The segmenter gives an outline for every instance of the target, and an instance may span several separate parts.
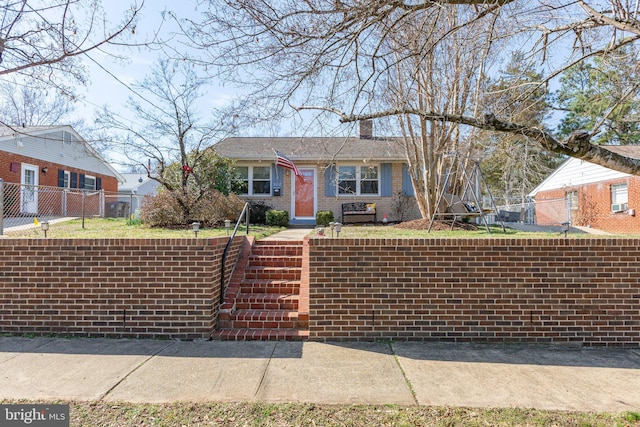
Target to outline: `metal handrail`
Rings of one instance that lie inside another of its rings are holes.
[[[220,294],[220,304],[223,304],[224,300],[225,282],[225,267],[226,259],[227,255],[237,231],[243,217],[243,215],[246,215],[246,234],[249,235],[249,222],[250,214],[249,203],[245,203],[242,211],[237,221],[233,231],[227,243],[223,253],[221,265]]]

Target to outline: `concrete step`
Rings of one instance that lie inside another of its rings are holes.
[[[301,341],[309,339],[309,330],[283,329],[221,329],[214,332],[212,339],[216,340],[239,341],[249,341],[253,340],[270,341]]]

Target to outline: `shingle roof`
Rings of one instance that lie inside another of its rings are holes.
[[[386,138],[364,139],[349,137],[342,138],[302,137],[233,137],[221,141],[212,147],[219,155],[240,160],[259,160],[275,158],[274,150],[278,150],[293,161],[330,161],[353,160],[372,160],[401,161],[405,159],[404,149],[397,138]]]

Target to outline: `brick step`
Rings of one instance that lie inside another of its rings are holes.
[[[257,257],[255,256],[264,257],[301,257],[302,252],[302,248],[293,250],[288,250],[280,248],[272,248],[270,249],[256,249],[252,250],[252,256]]]
[[[256,279],[261,280],[299,280],[301,276],[301,268],[291,267],[260,267],[249,266],[245,270],[244,280],[251,281]]]
[[[245,280],[240,286],[240,292],[244,294],[254,293],[257,294],[269,293],[298,295],[300,290],[300,280],[260,280],[256,279],[251,281]]]
[[[261,243],[257,242],[252,249],[252,255],[263,256],[302,256],[302,246],[299,242],[295,242],[295,244],[286,244],[280,245],[276,243],[269,242]]]
[[[212,334],[212,339],[216,340],[239,341],[261,340],[264,341],[301,341],[309,339],[309,330],[283,329],[219,329]]]
[[[302,264],[302,256],[280,256],[252,255],[249,259],[248,265],[255,267],[295,267],[300,268]]]
[[[302,327],[308,327],[308,320],[306,324],[300,324],[298,317],[298,313],[294,311],[280,310],[238,310],[230,315],[228,319],[219,319],[218,327],[221,329],[294,329]]]
[[[299,296],[297,295],[289,295],[266,293],[261,294],[241,294],[236,297],[235,306],[236,310],[298,310]]]

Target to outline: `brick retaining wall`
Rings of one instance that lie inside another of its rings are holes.
[[[129,337],[138,338],[209,338],[215,325],[220,292],[220,264],[227,238],[209,239],[0,239],[0,333],[67,334],[78,336]],[[227,259],[226,271],[232,271],[244,237],[236,237]]]
[[[640,239],[501,239],[330,239],[312,238],[307,241],[309,248],[309,312],[310,340],[370,340],[374,339],[515,342],[583,343],[587,345],[617,345],[638,346],[640,342]]]

